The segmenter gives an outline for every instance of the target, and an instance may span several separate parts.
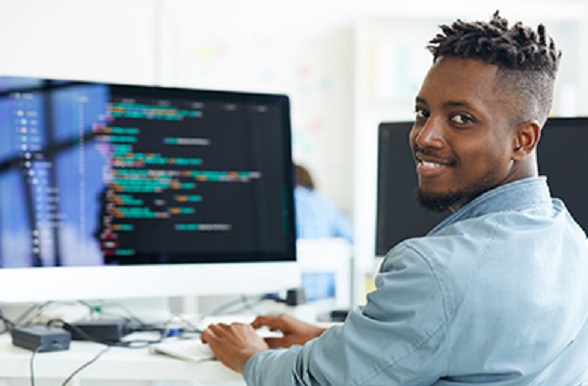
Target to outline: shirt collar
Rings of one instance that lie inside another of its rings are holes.
[[[505,184],[484,193],[473,200],[445,219],[431,230],[429,234],[435,233],[449,225],[459,221],[484,215],[490,213],[506,211],[516,211],[536,205],[551,205],[551,197],[546,177],[543,176],[526,178]]]

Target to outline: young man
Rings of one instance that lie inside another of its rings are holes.
[[[507,21],[496,14],[489,23],[455,21],[429,43],[435,59],[416,98],[416,118],[410,137],[419,179],[419,199],[424,206],[435,209],[450,209],[455,212],[424,237],[406,240],[389,251],[376,280],[377,289],[369,295],[365,307],[351,312],[343,325],[324,330],[288,318],[267,316],[258,318],[252,325],[213,325],[201,335],[222,362],[245,375],[248,385],[530,385],[578,385],[588,377],[588,243],[584,231],[576,224],[561,201],[551,198],[545,177],[538,177],[536,146],[551,107],[553,87],[560,54],[541,25],[536,32],[518,23],[510,28]],[[285,338],[263,341],[253,329],[264,325],[283,331]]]

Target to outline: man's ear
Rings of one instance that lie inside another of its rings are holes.
[[[531,120],[530,121],[526,121],[518,125],[515,129],[512,158],[515,161],[519,161],[523,159],[533,152],[536,148],[540,137],[541,127],[537,120]]]

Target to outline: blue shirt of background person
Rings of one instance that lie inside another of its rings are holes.
[[[333,202],[315,190],[314,183],[307,169],[299,165],[295,165],[295,172],[296,184],[294,192],[297,239],[308,238],[323,238],[340,237],[345,239],[351,243],[353,242],[353,233],[352,224],[348,216]]]

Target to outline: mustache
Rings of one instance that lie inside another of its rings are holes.
[[[434,160],[439,160],[436,162],[440,162],[448,166],[456,166],[459,162],[453,157],[449,158],[446,154],[444,155],[439,154],[438,150],[426,147],[421,147],[417,145],[412,146],[413,157],[416,162],[424,158],[428,158]]]
[[[421,147],[415,144],[412,149],[413,155],[417,156],[415,155],[419,154],[429,156],[436,156],[436,150],[429,148],[427,148]]]
[[[420,157],[427,157],[427,156],[436,158],[440,158],[440,156],[438,155],[436,150],[429,148],[424,148],[417,145],[414,145],[412,149],[412,153],[415,160],[419,158]]]

